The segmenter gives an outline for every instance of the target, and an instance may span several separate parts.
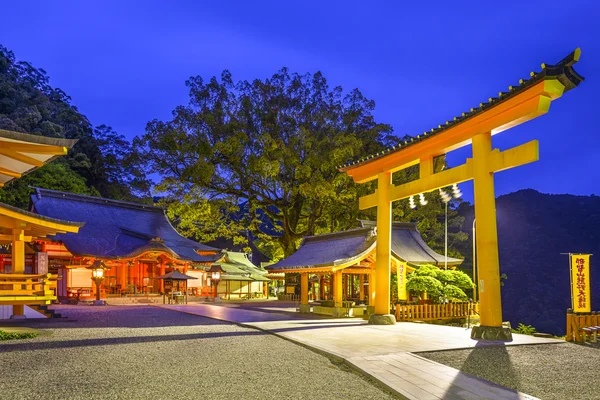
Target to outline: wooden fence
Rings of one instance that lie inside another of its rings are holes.
[[[572,341],[583,342],[583,328],[591,327],[600,326],[600,312],[594,312],[582,314],[576,314],[569,310],[567,312],[566,341]]]
[[[463,303],[432,304],[416,305],[396,305],[395,316],[397,321],[434,320],[464,318],[477,315],[479,308],[479,304],[472,302],[467,302]]]

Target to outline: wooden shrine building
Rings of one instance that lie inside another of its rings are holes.
[[[268,283],[270,280],[267,276],[267,271],[253,264],[246,253],[229,251],[224,251],[224,257],[212,265],[219,265],[223,271],[220,281],[218,283],[216,295],[224,299],[247,299],[261,297],[268,297]]]
[[[180,235],[170,223],[162,208],[140,204],[36,188],[31,198],[33,212],[45,217],[62,218],[86,222],[77,235],[58,234],[52,239],[42,239],[35,241],[49,256],[49,269],[63,277],[58,286],[58,298],[64,299],[92,292],[93,286],[90,270],[85,268],[99,258],[111,269],[106,272],[102,287],[105,297],[156,295],[164,292],[164,280],[154,279],[174,270],[193,275],[198,279],[200,286],[208,286],[205,268],[224,257],[221,250],[201,244]]]
[[[309,297],[318,300],[333,300],[335,309],[341,312],[343,301],[350,300],[372,304],[374,294],[377,232],[374,222],[361,220],[361,227],[345,231],[305,237],[297,251],[287,258],[265,268],[270,274],[285,273],[286,293],[300,296],[300,312],[310,312]],[[398,287],[397,299],[407,301],[406,282],[406,273],[414,270],[416,266],[426,264],[444,266],[445,257],[437,253],[427,245],[421,236],[415,223],[392,223],[392,261],[391,272],[397,275]],[[448,257],[447,263],[452,269],[461,264],[463,260]],[[309,283],[313,290],[309,291]]]

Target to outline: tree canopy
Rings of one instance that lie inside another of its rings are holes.
[[[391,132],[390,126],[376,122],[372,114],[374,102],[365,98],[357,89],[345,94],[340,87],[330,88],[321,73],[299,75],[282,68],[269,79],[235,82],[226,70],[220,77],[206,82],[200,77],[191,78],[187,83],[190,93],[190,104],[176,108],[170,121],[153,121],[148,124],[146,134],[136,139],[136,148],[140,150],[139,160],[146,160],[146,169],[160,174],[159,190],[191,207],[210,209],[214,200],[233,202],[234,206],[247,199],[251,207],[250,225],[257,231],[256,209],[264,211],[281,233],[276,239],[286,257],[296,250],[297,243],[303,236],[345,229],[356,224],[358,193],[366,189],[353,184],[351,179],[337,171],[336,166],[349,159],[379,151]],[[207,221],[200,218],[194,224],[201,235],[206,232]],[[185,211],[178,214],[181,221],[189,219]],[[196,218],[202,216],[188,208],[189,212]],[[190,191],[196,194],[193,199],[185,197]],[[173,207],[182,208],[175,200]],[[202,195],[205,201],[197,200]],[[211,212],[202,215],[214,216]]]

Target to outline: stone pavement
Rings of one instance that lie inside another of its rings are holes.
[[[266,331],[342,360],[348,365],[380,382],[396,393],[409,399],[534,399],[534,397],[514,391],[418,356],[414,352],[436,351],[487,346],[560,343],[565,341],[514,334],[511,343],[470,340],[470,331],[464,328],[403,322],[391,326],[369,325],[365,321],[357,319],[324,319],[315,320],[295,317],[288,314],[268,313],[252,310],[203,304],[159,306],[169,309],[236,323]]]

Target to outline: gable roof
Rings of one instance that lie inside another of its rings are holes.
[[[374,249],[376,245],[376,224],[372,221],[360,221],[362,228],[308,237],[304,238],[300,248],[290,256],[275,264],[264,267],[270,271],[296,269],[300,270],[305,267],[314,266],[334,266],[360,260]],[[399,260],[415,265],[426,264],[440,265],[444,263],[444,256],[437,253],[425,243],[414,223],[392,223],[391,254]],[[463,260],[449,257],[447,261],[449,265],[456,265],[461,264]]]
[[[201,244],[180,235],[170,223],[162,208],[140,204],[62,192],[34,187],[35,191],[31,198],[34,211],[41,215],[53,218],[67,219],[85,222],[78,235],[57,235],[56,239],[61,241],[73,255],[106,258],[127,258],[134,257],[148,251],[163,251],[180,260],[205,263],[214,261],[221,257],[219,249]],[[198,254],[198,252],[212,253],[205,255]]]
[[[270,280],[266,277],[267,271],[256,266],[247,258],[246,254],[242,252],[224,251],[224,257],[218,262],[213,265],[218,265],[224,270],[221,280],[239,281],[241,280],[268,281]]]

